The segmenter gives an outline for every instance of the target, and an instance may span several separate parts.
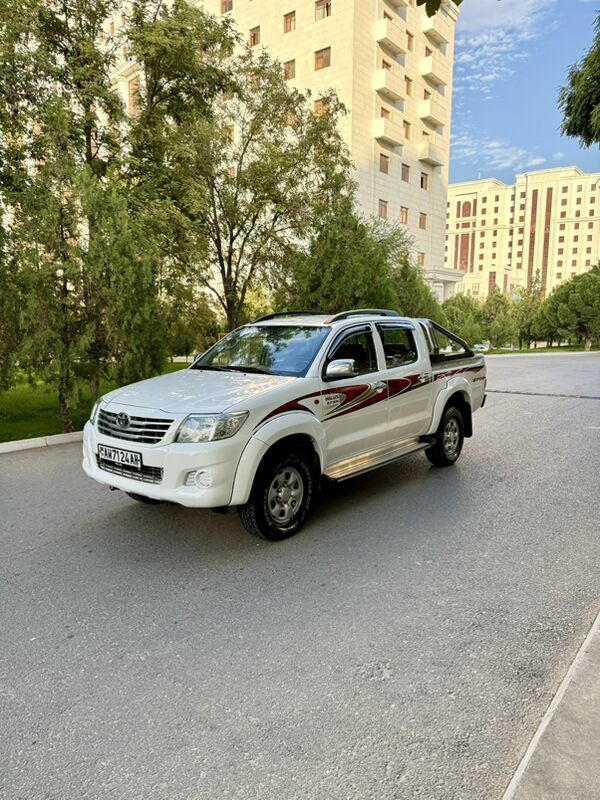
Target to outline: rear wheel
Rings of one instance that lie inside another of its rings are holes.
[[[160,504],[164,502],[164,501],[158,499],[152,498],[146,496],[140,495],[134,493],[126,492],[127,496],[141,503],[148,504]]]
[[[464,423],[462,414],[456,407],[452,406],[445,410],[435,436],[435,443],[425,451],[426,456],[431,463],[436,466],[449,466],[455,463],[460,455],[464,440]]]
[[[317,485],[313,461],[308,454],[300,453],[274,452],[265,458],[257,473],[249,501],[238,509],[241,521],[250,533],[270,541],[280,541],[297,533],[301,528],[313,504]]]

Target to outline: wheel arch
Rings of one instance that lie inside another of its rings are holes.
[[[473,433],[472,418],[472,409],[469,396],[463,390],[459,390],[448,396],[441,415],[450,407],[456,407],[461,413],[463,417],[464,427],[464,436],[467,438],[472,437]]]
[[[326,457],[326,444],[324,428],[314,417],[308,414],[292,412],[275,419],[258,429],[246,445],[236,471],[230,505],[241,505],[248,501],[256,475],[265,458],[276,449],[308,453],[315,459],[315,470],[319,476],[323,473]]]

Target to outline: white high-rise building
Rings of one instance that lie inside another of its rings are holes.
[[[443,265],[449,161],[454,35],[458,9],[450,0],[444,0],[440,11],[432,18],[413,0],[200,0],[205,10],[218,16],[230,15],[252,48],[265,47],[272,56],[280,61],[290,83],[302,90],[310,90],[318,112],[319,98],[332,88],[350,113],[341,121],[341,130],[355,164],[359,210],[365,214],[379,216],[405,225],[414,241],[414,256],[440,301],[451,295],[463,276]],[[117,78],[124,101],[134,105],[138,86],[133,64],[122,66]],[[119,17],[107,24],[119,26]]]

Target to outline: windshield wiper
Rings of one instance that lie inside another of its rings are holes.
[[[192,364],[191,367],[193,369],[213,371],[232,371],[233,367],[225,367],[209,365],[197,364]]]
[[[271,375],[272,373],[267,369],[261,367],[246,365],[230,365],[227,369],[248,373],[264,374]]]

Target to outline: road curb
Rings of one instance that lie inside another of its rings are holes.
[[[528,767],[537,750],[548,727],[551,723],[567,692],[578,668],[585,657],[595,637],[600,635],[600,614],[599,612],[586,636],[543,717],[528,746],[519,764],[515,773],[502,797],[502,800],[514,800]]]
[[[80,441],[83,439],[83,431],[78,431],[74,432],[58,434],[49,436],[18,440],[0,443],[0,454],[15,452],[25,450],[64,444]]]

